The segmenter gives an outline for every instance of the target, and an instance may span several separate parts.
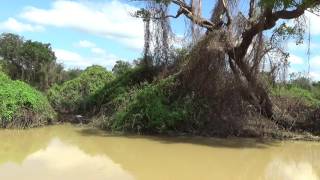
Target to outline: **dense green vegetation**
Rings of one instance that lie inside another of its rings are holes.
[[[4,106],[1,111],[3,127],[20,122],[20,118],[34,122],[34,118],[23,112],[32,112],[39,119],[53,119],[54,113],[43,95],[26,84],[23,81],[44,92],[53,108],[60,114],[81,114],[91,119],[93,124],[108,130],[141,133],[185,133],[205,135],[240,136],[279,136],[272,130],[287,131],[316,131],[315,126],[320,117],[320,87],[318,83],[312,83],[308,77],[292,77],[288,82],[287,73],[289,55],[281,44],[292,38],[301,44],[305,26],[300,18],[307,9],[317,9],[320,4],[314,0],[308,0],[304,2],[284,1],[251,1],[247,13],[236,3],[229,7],[224,0],[217,0],[210,20],[203,19],[200,12],[194,10],[201,10],[201,1],[193,1],[189,4],[182,1],[168,1],[158,0],[149,2],[146,7],[137,11],[134,16],[142,18],[145,24],[145,40],[143,57],[131,64],[124,61],[117,61],[111,72],[100,66],[89,67],[85,70],[64,70],[62,65],[58,64],[50,45],[30,40],[24,40],[21,36],[5,33],[0,36],[0,68],[12,79],[21,81],[12,81],[2,73]],[[180,7],[176,18],[183,15],[193,23],[187,45],[177,50],[172,40],[176,38],[171,35],[168,8],[173,4]],[[294,23],[276,23],[282,20],[295,19]],[[197,30],[196,24],[207,31]],[[248,15],[242,19],[243,12]],[[265,34],[266,29],[271,34]],[[150,27],[151,22],[154,26]]]
[[[128,62],[123,61],[119,60],[119,62],[118,60],[112,69],[112,72],[117,76],[123,75],[125,73],[132,68],[132,65]]]
[[[273,95],[285,97],[290,98],[294,98],[302,101],[307,105],[316,107],[320,106],[320,95],[319,97],[320,89],[317,87],[312,87],[312,89],[305,89],[294,84],[293,84],[289,86],[280,86],[273,88],[272,93]]]
[[[192,102],[184,100],[178,101],[171,101],[177,94],[173,92],[176,80],[173,76],[155,82],[141,81],[135,81],[134,77],[144,76],[147,71],[143,67],[131,69],[131,70],[107,84],[103,90],[103,94],[97,94],[97,99],[100,99],[99,106],[103,107],[100,111],[102,114],[98,120],[100,126],[110,130],[132,132],[147,132],[151,133],[162,132],[174,131],[178,126],[183,124],[187,120]]]
[[[144,85],[141,89],[133,89],[123,95],[125,101],[120,103],[114,116],[111,127],[116,130],[133,131],[140,132],[138,131],[147,132],[163,132],[164,130],[173,129],[181,122],[187,119],[187,109],[184,109],[184,107],[176,102],[172,103],[170,101],[170,96],[173,94],[169,91],[174,82],[174,78],[168,78],[164,79],[157,83]]]
[[[45,90],[49,88],[49,86],[56,82],[60,81],[60,77],[59,75],[63,70],[62,65],[56,63],[56,58],[51,48],[50,44],[44,44],[40,42],[28,40],[26,41],[21,37],[17,35],[3,33],[0,37],[0,56],[3,57],[2,63],[5,67],[9,76],[14,79],[18,79],[26,82],[41,90]]]
[[[272,87],[272,92],[271,90],[272,95],[277,96],[293,99],[300,101],[304,104],[308,106],[316,108],[320,107],[320,87],[318,83],[312,82],[309,78],[305,77],[300,74],[301,75],[294,75],[287,83],[283,84],[276,84],[276,85]]]
[[[64,67],[56,61],[56,57],[52,49],[50,44],[45,44],[40,42],[29,40],[25,40],[21,36],[9,33],[4,33],[0,35],[0,55],[2,58],[0,61],[2,68],[12,79],[17,80],[15,79],[21,80],[33,86],[42,91],[46,91],[53,85],[57,83],[60,84],[66,81],[74,78],[78,76],[82,71],[78,69],[64,70]]]
[[[14,81],[4,74],[5,73],[0,72],[0,127],[19,127],[21,128],[38,126],[47,124],[55,121],[55,117],[56,115],[46,98],[42,93],[36,90],[29,85],[23,82],[18,80]]]
[[[55,85],[49,90],[47,94],[48,98],[54,109],[61,113],[85,113],[89,107],[87,106],[92,102],[92,97],[96,92],[101,90],[105,85],[105,84],[113,79],[113,74],[104,68],[100,66],[91,66],[85,70],[77,77],[69,81],[67,81],[60,85]]]

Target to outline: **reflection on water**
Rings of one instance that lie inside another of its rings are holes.
[[[29,155],[25,159],[20,165],[12,162],[5,163],[0,166],[0,179],[7,179],[42,180],[40,179],[53,180],[68,179],[87,180],[91,179],[96,180],[130,180],[134,179],[129,173],[123,170],[119,164],[114,163],[111,159],[104,155],[96,156],[90,156],[75,146],[71,145],[65,144],[58,139],[53,139],[47,147]]]
[[[24,130],[0,130],[0,180],[123,180],[240,180],[319,180],[320,168],[320,143],[310,142],[263,142],[251,139],[226,139],[204,138],[166,138],[139,136],[117,137],[99,131],[82,128],[77,128],[70,125],[61,125],[43,128]]]
[[[266,172],[266,179],[275,180],[317,180],[319,179],[317,174],[310,163],[308,162],[298,162],[291,160],[292,161],[287,161],[279,159],[274,159],[268,166]]]

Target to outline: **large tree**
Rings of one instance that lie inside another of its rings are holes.
[[[62,65],[61,65],[56,62],[56,58],[50,44],[45,44],[40,42],[28,40],[26,41],[21,37],[17,35],[9,33],[5,33],[0,35],[0,55],[2,58],[3,63],[11,78],[15,79],[19,79],[25,81],[42,90],[46,90],[54,83],[61,81],[61,77],[63,69]]]
[[[198,42],[196,46],[200,52],[195,58],[190,60],[189,66],[184,70],[187,78],[187,83],[201,90],[201,87],[208,88],[208,84],[212,83],[212,76],[216,76],[219,69],[210,68],[210,67],[218,67],[211,64],[221,64],[228,67],[243,89],[243,96],[252,104],[264,115],[270,118],[273,116],[273,106],[267,91],[259,76],[263,70],[262,66],[265,56],[278,47],[277,37],[282,36],[289,36],[303,32],[299,26],[290,27],[287,23],[289,19],[299,23],[299,18],[307,11],[314,13],[319,11],[320,0],[212,0],[212,10],[211,17],[207,19],[201,16],[202,4],[201,0],[191,0],[188,2],[184,0],[154,0],[153,3],[159,3],[167,7],[171,5],[178,6],[178,12],[174,15],[167,14],[163,15],[162,9],[148,8],[139,11],[140,16],[148,15],[148,18],[156,20],[167,18],[178,18],[183,15],[194,25],[202,28],[206,32],[203,36],[203,40]],[[274,66],[271,66],[269,71],[275,71]],[[279,52],[286,57],[286,53],[280,50]],[[192,27],[193,32],[195,27]],[[162,40],[167,42],[167,39]]]

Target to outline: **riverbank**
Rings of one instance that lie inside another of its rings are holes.
[[[101,66],[92,66],[80,73],[78,77],[60,84],[56,84],[44,94],[24,83],[13,84],[17,87],[4,88],[0,93],[4,98],[2,105],[6,108],[0,109],[2,122],[18,124],[17,128],[26,128],[50,124],[57,120],[63,122],[90,124],[95,127],[111,132],[117,132],[135,134],[144,134],[178,136],[229,137],[247,137],[256,138],[318,140],[317,136],[320,131],[320,112],[319,108],[320,98],[318,94],[320,87],[316,84],[308,86],[295,82],[283,85],[277,84],[270,86],[270,95],[273,106],[273,114],[271,118],[266,117],[253,105],[242,96],[240,88],[232,83],[217,87],[217,91],[209,100],[204,96],[199,96],[182,84],[181,76],[177,74],[161,77],[155,68],[141,66],[129,67],[119,74],[112,73]],[[15,82],[2,73],[4,83]],[[22,90],[27,90],[28,94],[22,97],[20,95]],[[54,110],[60,115],[56,119]],[[22,116],[14,121],[11,119]],[[30,110],[25,112],[24,108]],[[39,121],[38,116],[42,117]]]
[[[98,123],[94,122],[89,122],[87,117],[82,117],[82,121],[77,115],[65,115],[59,117],[64,118],[56,125],[61,125],[71,123],[73,126],[78,127],[87,128],[89,133],[96,134],[107,133],[111,135],[130,136],[142,135],[153,136],[161,138],[166,138],[166,137],[170,138],[179,137],[192,138],[196,137],[211,138],[219,138],[223,139],[236,138],[245,138],[243,139],[250,138],[259,140],[263,140],[270,141],[268,140],[291,141],[309,141],[320,142],[320,136],[314,135],[307,131],[303,132],[292,132],[284,130],[282,131],[272,131],[272,129],[264,130],[266,132],[260,131],[263,135],[258,136],[258,135],[250,133],[245,134],[241,134],[237,136],[231,136],[233,135],[225,136],[212,136],[203,134],[199,134],[195,133],[193,134],[182,132],[174,132],[174,131],[163,133],[137,133],[118,131],[114,131],[102,129]],[[69,118],[69,120],[66,119]]]

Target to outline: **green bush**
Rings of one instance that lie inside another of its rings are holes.
[[[74,113],[85,112],[89,105],[88,104],[92,101],[91,97],[104,87],[106,83],[113,79],[112,73],[108,71],[104,68],[100,66],[91,66],[86,69],[80,76],[76,78],[66,82],[61,85],[56,85],[49,90],[47,94],[49,100],[53,107],[58,111],[62,113]]]
[[[3,84],[7,83],[11,81],[9,77],[1,71],[0,72],[0,83]]]
[[[292,73],[288,76],[290,76],[290,80],[288,85],[291,86],[300,88],[308,90],[311,90],[312,87],[312,83],[311,79],[305,76],[300,73]]]
[[[318,86],[313,86],[311,90],[311,91],[315,98],[320,100],[320,87]]]
[[[132,65],[128,62],[119,60],[120,61],[116,61],[116,63],[113,68],[112,71],[116,76],[120,76],[124,74],[131,69],[132,69]]]
[[[0,72],[0,127],[4,128],[7,127],[19,127],[23,128],[28,127],[32,127],[47,124],[55,119],[55,113],[48,101],[44,95],[27,84],[21,81],[13,81],[4,74]]]
[[[122,96],[127,93],[133,88],[138,87],[142,84],[147,82],[151,82],[153,78],[154,74],[154,70],[147,68],[138,66],[138,67],[133,68],[128,70],[122,74],[118,76],[113,80],[108,83],[99,91],[92,97],[91,107],[92,109],[96,109],[96,111],[100,111],[101,107],[103,108],[107,108],[107,111],[114,112],[115,107],[113,105],[117,99],[121,99]]]
[[[282,86],[273,88],[272,93],[274,95],[282,96],[292,98],[299,99],[303,101],[306,105],[313,106],[318,106],[320,105],[319,92],[316,90],[309,90],[302,87],[290,85],[291,86]]]
[[[162,133],[168,131],[174,131],[181,124],[187,120],[191,108],[192,102],[185,99],[181,99],[173,97],[174,93],[173,90],[176,82],[174,77],[169,77],[158,82],[150,83],[145,82],[126,91],[122,88],[118,88],[117,95],[113,97],[108,104],[109,108],[115,109],[111,113],[107,110],[104,119],[104,123],[102,126],[111,130],[120,131],[146,133]]]
[[[3,62],[0,58],[0,72],[4,72],[5,69],[4,68]]]

